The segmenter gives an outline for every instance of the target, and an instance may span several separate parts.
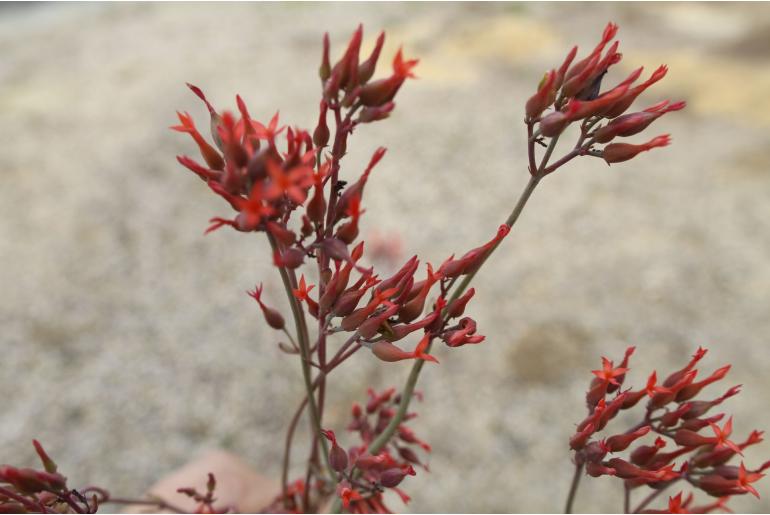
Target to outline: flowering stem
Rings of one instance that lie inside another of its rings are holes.
[[[533,134],[534,122],[527,122],[528,152],[529,167],[529,171],[532,176],[535,176],[537,172],[537,166],[535,160],[535,138]]]
[[[328,449],[324,438],[321,432],[321,423],[317,405],[314,397],[310,365],[309,344],[308,331],[302,307],[293,294],[293,290],[296,286],[296,277],[292,277],[294,273],[282,266],[278,266],[286,294],[290,304],[296,328],[298,342],[300,350],[302,369],[311,417],[311,424],[316,440],[320,441],[327,467],[331,471],[333,470],[328,462]],[[274,252],[277,252],[278,248],[275,238],[268,232],[268,239]],[[335,475],[331,472],[332,482]]]
[[[576,464],[574,473],[567,498],[565,508],[565,514],[569,514],[572,513],[573,504],[575,499],[577,490],[583,470],[583,464]]]
[[[560,135],[558,135],[552,138],[542,159],[540,165],[539,170],[542,170],[548,162],[554,150],[559,139]]]
[[[367,448],[367,453],[375,455],[385,447],[397,430],[406,415],[412,397],[421,371],[425,361],[419,358],[413,365],[401,395],[401,400],[397,411],[385,429]],[[519,198],[515,207],[505,222],[509,228],[515,224],[541,178],[540,174],[533,174]],[[501,239],[488,251],[474,271],[466,275],[461,283],[456,287],[447,303],[449,305],[463,294],[480,268],[500,244]],[[333,507],[332,512],[339,512],[341,507],[338,498]],[[430,343],[426,352],[430,350]]]
[[[515,224],[529,199],[541,179],[541,175],[536,175],[531,177],[525,188],[521,194],[515,207],[505,222],[505,223],[511,229]],[[489,257],[501,243],[503,239],[499,239],[491,248],[482,259],[477,267],[470,273],[464,276],[463,280],[457,287],[447,303],[449,305],[463,294],[477,273]],[[422,363],[421,359],[418,363]]]
[[[302,413],[308,402],[308,396],[306,395],[301,402],[294,414],[289,425],[286,436],[283,458],[281,479],[282,489],[284,499],[287,499],[289,469],[290,463],[291,448],[297,425]],[[357,341],[359,335],[355,334],[346,341],[332,358],[326,367],[315,380],[312,385],[313,392],[320,385],[322,378],[360,349],[360,345],[356,345],[346,353],[344,352]]]

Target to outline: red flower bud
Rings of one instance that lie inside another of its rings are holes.
[[[375,72],[377,62],[383,46],[385,37],[385,33],[381,32],[377,39],[374,49],[367,60],[360,64],[358,68],[358,80],[360,84],[366,84]]]
[[[578,49],[577,45],[573,47],[568,54],[559,69],[558,68],[555,84],[557,90],[562,86],[565,76],[570,65],[576,56]]]
[[[402,481],[406,475],[416,475],[414,468],[410,465],[404,469],[402,468],[392,468],[385,471],[380,475],[380,484],[385,487],[390,488],[398,486]]]
[[[484,260],[488,252],[495,248],[510,231],[510,227],[504,224],[499,227],[494,238],[485,244],[469,251],[459,259],[454,259],[453,255],[445,261],[440,267],[439,272],[442,276],[452,278],[473,272]]]
[[[537,92],[526,102],[525,107],[526,119],[533,120],[539,117],[542,112],[554,102],[556,94],[556,90],[555,83],[557,74],[554,69],[545,74],[538,87]]]
[[[593,423],[588,423],[583,429],[579,431],[570,438],[569,443],[571,449],[576,450],[581,450],[586,444],[595,431],[595,427]]]
[[[291,247],[281,251],[276,251],[274,254],[274,264],[278,267],[285,267],[291,269],[296,269],[304,263],[305,252],[295,247]]]
[[[716,371],[706,379],[693,383],[683,388],[677,393],[676,400],[678,402],[686,401],[694,397],[706,386],[724,378],[731,368],[730,364],[716,370]]]
[[[262,302],[261,297],[263,287],[261,283],[253,292],[248,292],[246,293],[257,301],[269,326],[277,330],[283,330],[285,326],[285,322],[284,319],[280,313],[274,309],[268,307]]]
[[[374,153],[366,169],[357,182],[345,189],[337,202],[336,213],[336,221],[348,215],[349,203],[355,198],[361,199],[369,176],[372,170],[382,158],[387,150],[383,147],[379,147]]]
[[[618,116],[625,112],[633,103],[638,96],[649,87],[664,77],[667,72],[667,68],[665,65],[661,65],[652,75],[647,81],[633,88],[629,89],[621,99],[603,115],[607,118],[613,118]]]
[[[599,477],[603,475],[613,476],[617,475],[615,469],[602,465],[604,464],[593,462],[588,462],[585,466],[586,473],[593,477]]]
[[[358,328],[358,332],[361,337],[368,340],[374,337],[378,332],[380,328],[387,320],[398,312],[399,306],[392,304],[379,314],[371,317],[362,323]]]
[[[646,466],[658,452],[658,451],[666,446],[666,441],[659,437],[657,437],[653,445],[647,445],[638,447],[631,453],[630,458],[631,462],[640,466]]]
[[[430,342],[430,335],[427,333],[417,346],[413,352],[406,352],[388,341],[379,341],[372,346],[372,351],[380,360],[388,362],[394,362],[409,359],[421,359],[427,361],[433,362],[438,364],[438,360],[433,356],[426,353],[427,348]]]
[[[332,468],[333,469],[338,472],[342,472],[346,470],[348,465],[348,456],[345,450],[338,445],[334,432],[330,430],[321,430],[322,435],[332,442],[332,446],[329,452],[329,463]]]
[[[327,146],[330,136],[330,132],[326,120],[328,105],[325,100],[321,100],[320,106],[318,123],[313,134],[313,141],[316,147],[321,148]]]
[[[173,130],[190,134],[193,139],[198,146],[202,156],[210,168],[216,170],[224,170],[224,160],[220,154],[210,145],[205,141],[196,128],[192,118],[187,112],[183,113],[177,112],[181,125],[169,127]]]
[[[322,60],[321,64],[319,68],[319,76],[323,82],[327,81],[331,75],[331,69],[329,53],[330,53],[330,44],[328,32],[324,34],[323,41],[323,45]]]
[[[645,426],[631,433],[616,435],[609,438],[604,441],[604,447],[610,452],[619,452],[628,448],[635,440],[644,436],[650,432],[652,426]]]
[[[475,293],[475,288],[471,288],[461,296],[450,303],[447,309],[447,318],[449,319],[458,317],[462,316],[468,303]]]
[[[385,457],[381,455],[374,456],[369,454],[362,454],[357,457],[356,462],[356,466],[362,470],[367,470],[379,467],[385,461]]]
[[[654,138],[646,143],[639,145],[620,143],[613,143],[606,146],[603,151],[603,157],[608,164],[621,162],[629,160],[633,158],[640,153],[654,148],[667,146],[670,142],[670,136],[666,134]]]
[[[594,137],[598,143],[607,143],[615,137],[620,136],[625,137],[637,134],[647,128],[651,123],[664,114],[668,112],[680,110],[686,106],[686,102],[678,102],[667,107],[668,101],[664,101],[649,108],[642,112],[628,114],[620,116],[611,121],[608,125],[597,130]]]
[[[41,461],[47,473],[57,473],[57,465],[48,455],[38,440],[33,439],[33,445],[37,454]]]
[[[398,312],[399,321],[408,323],[417,318],[422,313],[427,295],[434,284],[441,279],[441,271],[434,273],[432,266],[429,262],[427,265],[427,278],[419,292],[416,296],[401,307]]]
[[[361,111],[357,120],[360,123],[368,123],[381,120],[388,118],[395,107],[395,103],[391,101],[385,103],[380,106],[372,107],[364,107]]]
[[[359,97],[362,104],[369,107],[374,106],[380,106],[393,99],[403,83],[408,78],[415,78],[411,70],[419,63],[417,59],[404,61],[401,48],[398,50],[393,62],[393,75],[388,78],[375,81],[364,85],[361,89]]]

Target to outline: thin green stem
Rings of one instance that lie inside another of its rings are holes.
[[[411,400],[421,371],[424,365],[424,360],[418,359],[413,365],[401,395],[401,399],[398,409],[388,425],[368,447],[367,452],[373,455],[378,453],[384,448],[395,433],[406,415]],[[504,223],[510,228],[515,224],[541,178],[538,174],[532,175],[520,196],[513,210]],[[499,245],[499,240],[486,254],[474,271],[466,275],[459,285],[455,288],[446,305],[450,305],[465,292],[478,271]],[[332,508],[332,512],[339,512],[341,507],[337,498]],[[430,343],[426,351],[430,350]]]
[[[551,157],[553,152],[560,137],[560,135],[556,135],[558,136],[553,137],[550,142],[543,157],[539,166],[539,170],[543,170],[546,165]]]
[[[567,498],[565,508],[565,514],[569,514],[572,513],[573,505],[576,495],[577,490],[583,470],[583,464],[576,464],[574,473]]]
[[[303,399],[292,417],[285,439],[282,468],[281,480],[284,499],[286,499],[290,462],[292,444],[297,425],[302,413],[308,402],[307,394]],[[316,378],[312,385],[313,392],[317,389],[321,382],[322,378],[360,349],[360,345],[357,344],[346,353],[350,346],[356,343],[359,335],[355,334],[344,343],[331,359],[326,367]]]
[[[302,369],[311,417],[311,424],[315,437],[320,443],[323,451],[324,459],[330,472],[331,480],[334,481],[334,473],[328,461],[328,449],[326,441],[321,432],[321,421],[313,391],[313,381],[310,367],[309,336],[303,309],[291,290],[296,289],[296,278],[293,272],[285,267],[278,267],[287,297],[289,301],[296,328],[298,342],[300,350]],[[268,238],[274,253],[279,249],[274,237],[268,232]]]
[[[294,349],[298,350],[299,352],[299,348],[294,338],[286,328],[284,326],[283,331],[286,335]]]

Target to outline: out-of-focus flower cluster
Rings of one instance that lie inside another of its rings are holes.
[[[330,441],[329,461],[334,471],[338,474],[336,492],[346,510],[352,513],[392,513],[385,504],[383,493],[387,490],[395,492],[406,505],[411,499],[399,486],[405,478],[416,474],[415,467],[421,467],[428,472],[428,465],[420,458],[419,453],[430,453],[431,446],[423,441],[404,423],[398,425],[397,436],[375,455],[367,453],[368,447],[385,429],[395,414],[401,400],[392,387],[379,393],[370,388],[368,392],[368,400],[364,406],[354,402],[351,412],[352,420],[346,429],[360,438],[360,443],[345,450],[339,443],[334,431],[324,429],[323,434]],[[290,507],[289,511],[299,512],[301,505],[301,497],[306,492],[303,480],[296,480],[287,492],[288,500],[279,495],[270,508]],[[403,420],[407,421],[416,417],[417,413],[409,413]],[[315,487],[320,490],[324,486],[316,482]]]
[[[730,365],[723,366],[706,377],[699,378],[696,366],[707,352],[700,347],[688,363],[659,382],[656,370],[650,373],[645,387],[622,389],[634,347],[629,347],[618,367],[608,358],[602,358],[602,369],[592,371],[594,376],[586,396],[589,415],[579,423],[569,442],[577,465],[584,467],[587,474],[594,477],[606,475],[621,478],[627,489],[651,488],[657,491],[682,481],[718,500],[704,505],[693,505],[693,494],[683,498],[683,492],[670,498],[668,509],[661,511],[649,510],[644,503],[635,511],[655,513],[671,512],[676,513],[704,513],[725,509],[730,496],[748,493],[760,497],[753,485],[770,465],[770,460],[756,468],[747,468],[743,460],[745,449],[762,441],[762,432],[754,430],[744,440],[732,440],[733,418],[713,411],[726,400],[740,392],[740,386],[731,386],[720,396],[706,400],[696,399],[704,388],[723,379],[730,369]],[[620,412],[638,406],[644,399],[646,403],[641,421],[630,429],[599,438],[599,434]],[[739,457],[739,465],[731,463]]]
[[[58,472],[58,467],[37,440],[32,440],[35,450],[42,463],[43,470],[0,465],[0,513],[96,513],[106,503],[127,504],[138,504],[152,506],[160,512],[167,510],[182,513],[180,509],[160,499],[122,499],[112,498],[108,490],[96,486],[74,489],[67,485],[67,478]],[[178,488],[179,492],[187,495],[196,501],[195,513],[227,513],[229,509],[214,507],[216,482],[213,474],[208,474],[207,493],[201,494],[192,488]]]

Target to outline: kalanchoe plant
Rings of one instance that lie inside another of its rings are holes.
[[[770,460],[755,469],[747,469],[743,461],[745,449],[762,441],[763,432],[754,430],[741,442],[732,441],[733,418],[714,411],[726,400],[740,393],[740,385],[730,387],[719,397],[706,400],[695,399],[704,388],[725,378],[731,365],[723,366],[700,380],[696,366],[707,352],[700,347],[684,367],[671,373],[659,384],[656,370],[650,374],[645,386],[637,390],[623,387],[634,347],[628,347],[619,366],[607,358],[602,358],[602,369],[592,371],[594,377],[585,396],[589,415],[578,424],[569,444],[574,453],[575,472],[565,511],[570,514],[582,471],[593,477],[613,476],[623,480],[624,495],[624,513],[707,513],[718,510],[727,511],[727,502],[731,496],[748,493],[760,497],[753,484],[764,476],[763,471],[770,467]],[[666,489],[681,483],[689,483],[691,487],[717,499],[706,504],[694,505],[692,492],[683,499],[683,491],[669,498],[668,506],[661,511],[648,508]],[[646,401],[641,420],[629,429],[600,438],[599,434],[620,412],[641,406]],[[652,489],[633,509],[631,502],[632,491]],[[741,457],[739,466],[727,464]]]
[[[67,478],[59,472],[57,464],[52,460],[38,441],[32,440],[35,449],[44,469],[20,468],[4,465],[0,466],[0,513],[96,513],[103,504],[146,506],[153,508],[160,512],[186,513],[186,510],[160,499],[131,499],[112,496],[109,491],[101,487],[89,486],[78,489],[70,488],[67,484]],[[202,495],[191,488],[180,488],[179,492],[184,493],[195,499],[197,503],[195,513],[226,513],[230,508],[214,507],[216,482],[213,475],[209,473],[206,494]]]
[[[506,219],[476,244],[433,264],[412,256],[393,274],[382,274],[367,264],[364,242],[360,238],[365,192],[386,149],[374,148],[367,166],[356,174],[343,173],[342,164],[355,131],[388,118],[396,110],[395,98],[407,79],[414,78],[417,59],[407,59],[400,48],[381,78],[376,78],[385,36],[380,34],[370,54],[362,54],[363,27],[357,28],[340,58],[334,62],[328,34],[323,37],[317,122],[312,130],[281,125],[277,112],[266,124],[253,118],[241,96],[235,96],[237,112],[217,110],[199,87],[187,84],[210,112],[209,138],[203,136],[190,115],[180,112],[174,130],[191,135],[201,157],[178,156],[178,162],[198,176],[234,213],[211,218],[206,233],[225,228],[266,237],[270,251],[265,254],[279,272],[290,307],[290,317],[278,312],[259,284],[249,293],[269,327],[280,332],[278,349],[298,357],[306,392],[287,428],[282,467],[281,491],[268,510],[305,513],[326,508],[356,512],[388,512],[382,493],[394,490],[406,504],[410,497],[400,489],[419,467],[426,471],[429,448],[405,423],[417,415],[408,411],[424,363],[438,363],[433,344],[443,342],[449,349],[485,341],[470,313],[476,290],[469,283],[510,232],[539,182],[577,157],[594,157],[613,164],[629,160],[646,151],[670,144],[665,133],[640,144],[622,139],[642,132],[664,114],[682,109],[686,103],[664,100],[638,112],[628,112],[639,95],[667,75],[667,67],[659,66],[646,81],[637,83],[644,72],[641,67],[607,90],[602,81],[622,57],[614,40],[619,27],[610,22],[593,51],[579,59],[576,46],[559,66],[547,72],[524,107],[529,181]],[[732,419],[719,423],[724,415],[706,416],[706,412],[737,392],[736,388],[711,401],[692,401],[703,387],[724,377],[726,368],[696,382],[695,361],[658,385],[655,374],[642,390],[621,390],[632,348],[618,367],[605,359],[587,394],[589,413],[569,442],[575,452],[576,474],[568,509],[581,473],[622,477],[626,491],[647,485],[656,488],[684,480],[710,495],[725,496],[749,492],[767,465],[755,470],[725,464],[761,437],[756,431],[742,444],[730,440]],[[412,368],[404,387],[378,393],[370,389],[366,406],[354,404],[348,431],[358,439],[352,446],[343,428],[330,428],[324,419],[330,379],[335,368],[365,349],[359,358],[391,363],[409,360]],[[93,511],[103,502],[120,502],[101,489],[71,490],[41,454],[46,471],[23,472],[6,466],[1,473],[0,505],[3,509]],[[303,476],[289,480],[294,434],[306,408],[313,437]],[[631,408],[647,396],[650,400],[642,422],[628,431],[597,440],[596,436],[620,410]],[[669,510],[724,509],[724,501],[694,508],[692,498],[678,495],[670,499]],[[212,477],[206,494],[181,489],[198,503],[199,511],[216,511]],[[571,125],[577,129],[575,142],[559,158],[553,157]],[[679,446],[674,452],[659,452],[666,437]],[[606,457],[632,448],[629,458]],[[651,445],[639,445],[640,439],[659,435]],[[645,510],[652,498],[637,507]]]

